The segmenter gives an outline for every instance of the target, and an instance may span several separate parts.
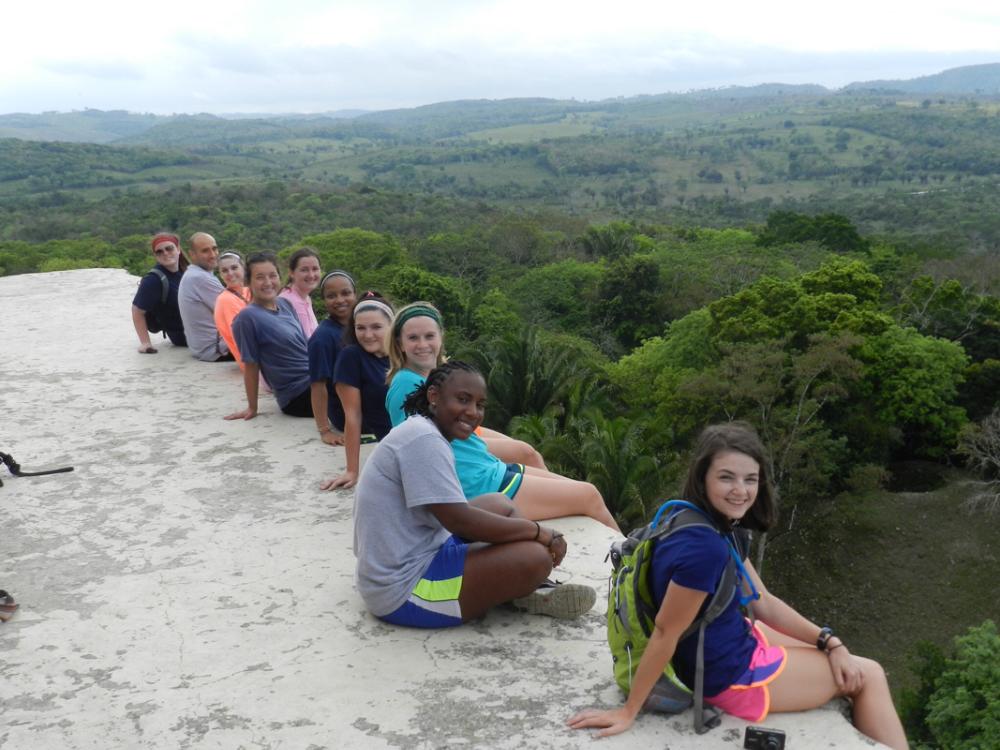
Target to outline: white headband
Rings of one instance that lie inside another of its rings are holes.
[[[394,313],[392,309],[388,304],[376,299],[364,299],[358,303],[354,309],[355,316],[367,308],[375,309],[380,311],[388,318],[390,322],[394,319]]]

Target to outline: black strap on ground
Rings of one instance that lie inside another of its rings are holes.
[[[40,476],[61,473],[72,472],[75,467],[65,467],[33,472],[22,471],[20,466],[10,454],[0,452],[0,462],[7,466],[12,475],[21,477],[34,476]],[[0,486],[4,486],[1,478],[0,480]]]

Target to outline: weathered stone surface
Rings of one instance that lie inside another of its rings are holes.
[[[450,631],[426,632],[389,627],[366,614],[353,588],[351,493],[319,493],[318,481],[343,467],[343,450],[322,445],[311,421],[285,417],[266,399],[260,417],[248,423],[221,420],[244,403],[239,372],[235,364],[204,364],[164,342],[157,356],[139,355],[127,310],[138,281],[121,270],[93,270],[0,278],[0,449],[13,454],[25,470],[73,464],[75,473],[35,478],[4,477],[0,495],[0,586],[13,591],[23,608],[0,629],[0,747],[12,750],[95,748],[591,748],[591,737],[564,729],[566,715],[589,704],[616,704],[600,606],[581,622],[567,623],[497,610],[479,623]],[[627,736],[603,741],[600,747],[700,748],[741,747],[744,723],[730,718],[708,735],[695,737],[687,714],[672,718],[644,716]],[[869,747],[832,705],[810,713],[769,717],[767,724],[789,732],[789,748]],[[563,575],[605,590],[607,529],[580,518],[554,522],[571,541]]]

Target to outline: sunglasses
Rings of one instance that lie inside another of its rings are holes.
[[[154,255],[158,256],[168,254],[177,250],[176,246],[172,244],[165,244],[160,246],[154,250]]]

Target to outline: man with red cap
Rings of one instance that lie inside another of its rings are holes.
[[[156,259],[156,264],[141,280],[131,308],[133,323],[140,342],[139,353],[153,354],[157,352],[150,340],[150,333],[163,332],[175,346],[187,346],[178,304],[178,294],[181,278],[189,262],[181,251],[179,238],[172,233],[160,232],[154,236],[151,242],[152,251]]]

